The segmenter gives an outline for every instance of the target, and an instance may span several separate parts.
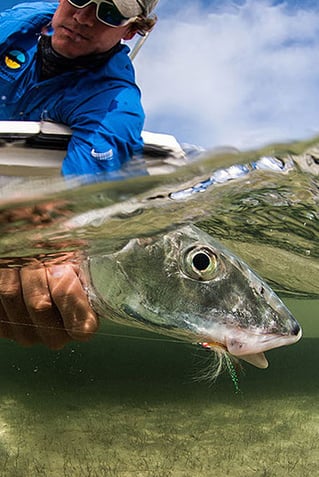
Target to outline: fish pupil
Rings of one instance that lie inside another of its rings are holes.
[[[200,271],[206,271],[210,264],[210,257],[206,254],[202,252],[201,252],[194,255],[193,260],[193,264],[194,268]]]

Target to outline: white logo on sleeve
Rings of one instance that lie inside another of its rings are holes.
[[[94,147],[93,149],[92,147],[91,154],[92,157],[101,161],[107,161],[112,160],[113,156],[113,150],[111,149],[107,150],[109,151],[101,152],[97,152]]]

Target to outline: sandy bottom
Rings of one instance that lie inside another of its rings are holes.
[[[181,344],[120,338],[101,335],[88,344],[72,346],[56,354],[41,348],[23,349],[12,343],[2,342],[0,366],[1,374],[0,401],[0,477],[132,477],[195,477],[199,476],[230,477],[313,477],[319,474],[319,385],[318,375],[319,339],[305,339],[296,345],[267,353],[271,366],[266,370],[258,370],[247,364],[240,376],[241,394],[235,394],[231,378],[225,373],[214,385],[192,381],[194,376],[201,374],[210,356],[204,351]],[[111,329],[116,333],[131,332],[126,330]]]

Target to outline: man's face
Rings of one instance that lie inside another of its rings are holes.
[[[115,28],[105,25],[96,18],[96,4],[92,3],[86,7],[80,9],[72,6],[67,0],[60,0],[60,4],[53,17],[52,24],[54,31],[52,38],[52,46],[56,52],[68,58],[73,58],[90,54],[106,52],[119,42],[122,39],[130,39],[130,25]]]

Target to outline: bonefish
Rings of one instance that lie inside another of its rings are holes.
[[[301,338],[302,332],[299,324],[273,290],[243,262],[212,237],[195,226],[189,225],[158,236],[130,240],[122,249],[117,252],[90,258],[87,263],[91,284],[89,291],[91,302],[98,313],[119,322],[148,329],[183,339],[190,342],[205,343],[205,347],[221,349],[233,356],[246,361],[260,368],[265,368],[269,365],[263,352],[271,349],[295,343]]]

